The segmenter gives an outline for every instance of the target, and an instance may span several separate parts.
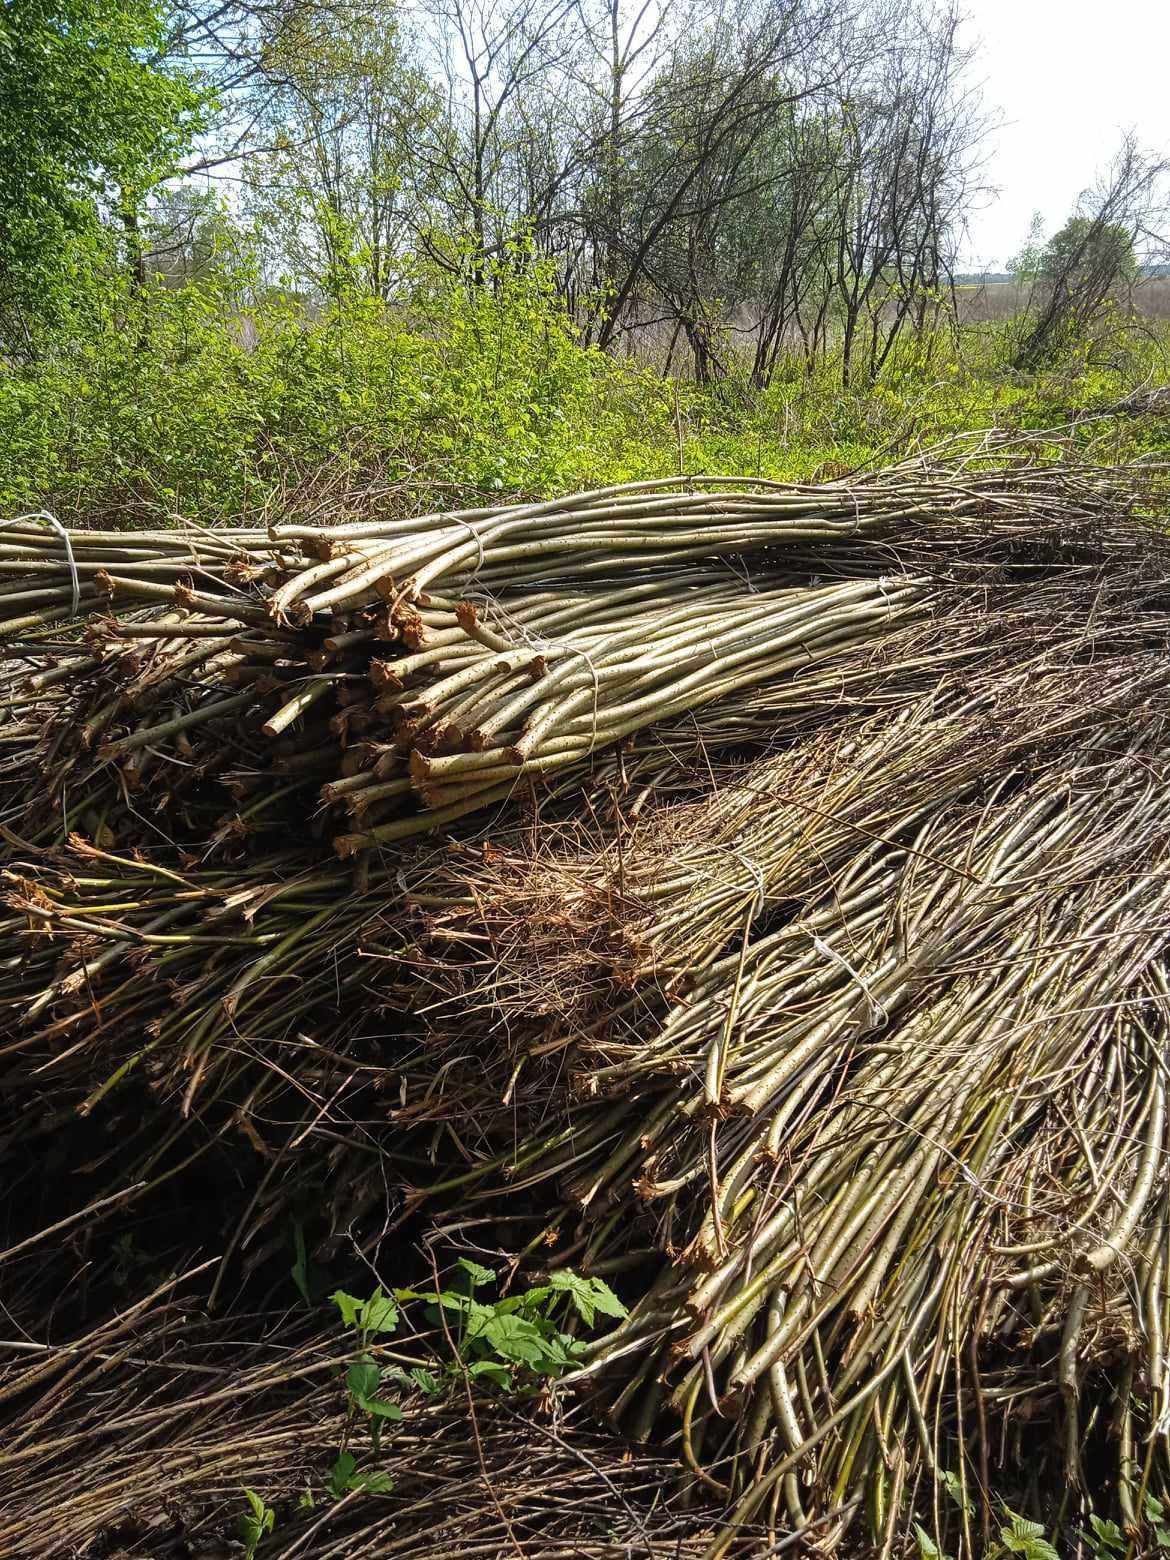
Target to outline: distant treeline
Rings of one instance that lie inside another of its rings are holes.
[[[957,272],[954,278],[955,284],[961,286],[1010,284],[1019,281],[1016,273],[1005,271]],[[1137,274],[1140,281],[1166,277],[1170,277],[1170,263],[1144,263],[1137,266]]]

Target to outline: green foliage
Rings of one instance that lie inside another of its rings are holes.
[[[1008,1555],[1020,1555],[1026,1560],[1061,1560],[1046,1536],[1043,1524],[1028,1520],[1003,1506],[1004,1519],[986,1552],[987,1560],[1001,1560]],[[914,1532],[920,1560],[950,1560],[939,1544],[919,1523],[914,1523]]]
[[[1063,278],[1074,285],[1082,273],[1102,274],[1108,281],[1133,279],[1137,270],[1132,234],[1119,223],[1099,223],[1085,215],[1075,215],[1064,226],[1045,246],[1039,258],[1038,272],[1041,280],[1050,283]]]
[[[1043,216],[1038,212],[1033,215],[1027,238],[1020,251],[1007,261],[1006,269],[1023,285],[1032,285],[1039,277],[1044,259],[1045,245]]]
[[[986,1550],[987,1560],[1005,1560],[1009,1556],[1022,1556],[1026,1560],[1062,1560],[1041,1523],[1024,1517],[1004,1505],[1002,1509],[1003,1517],[995,1537]],[[1089,1528],[1079,1530],[1077,1537],[1093,1560],[1121,1560],[1132,1548],[1130,1538],[1115,1521],[1093,1514],[1088,1518]],[[1165,1525],[1165,1509],[1162,1502],[1147,1492],[1144,1498],[1143,1509],[1148,1531],[1153,1539],[1153,1550],[1159,1554],[1170,1550],[1170,1532]],[[919,1524],[914,1522],[914,1536],[920,1560],[949,1560],[938,1541]],[[962,1505],[960,1485],[956,1476],[949,1472],[942,1475],[942,1481],[958,1505]],[[1136,1552],[1151,1553],[1151,1547],[1147,1541]],[[974,1515],[974,1506],[966,1506],[969,1515]]]
[[[969,1499],[965,1498],[963,1486],[961,1479],[953,1470],[948,1469],[941,1472],[940,1478],[948,1494],[954,1503],[969,1515],[974,1514],[975,1508],[974,1503]]]
[[[1099,1560],[1105,1560],[1123,1554],[1127,1547],[1127,1540],[1121,1529],[1116,1523],[1093,1514],[1089,1519],[1090,1531],[1081,1533],[1092,1554]]]
[[[712,470],[808,481],[827,460],[847,469],[960,429],[989,425],[1043,426],[1125,395],[1134,383],[1170,380],[1166,334],[1117,325],[1105,364],[1089,351],[1028,377],[1004,370],[1013,341],[995,326],[929,335],[894,352],[877,384],[842,391],[839,366],[831,360],[810,371],[802,356],[781,360],[765,392],[737,376],[708,388],[665,381],[649,369],[581,346],[546,271],[517,253],[475,287],[449,271],[415,261],[393,302],[383,303],[355,285],[324,309],[262,285],[242,234],[230,239],[231,261],[182,286],[157,278],[139,295],[122,275],[86,304],[85,324],[36,360],[0,364],[0,516],[46,506],[65,520],[164,526],[174,514],[209,525],[242,518],[253,523],[328,500],[336,519],[352,517],[551,494],[616,481]],[[1149,422],[1123,430],[1151,451],[1168,432]]]
[[[363,1301],[343,1291],[335,1291],[330,1297],[340,1313],[343,1323],[355,1331],[360,1352],[351,1360],[345,1375],[350,1420],[363,1415],[369,1426],[376,1451],[379,1445],[383,1423],[402,1420],[402,1409],[395,1401],[381,1397],[382,1369],[367,1350],[372,1339],[395,1333],[400,1313],[395,1301],[378,1287],[369,1298]]]
[[[1143,1511],[1146,1522],[1152,1532],[1157,1548],[1161,1551],[1170,1551],[1170,1527],[1165,1506],[1163,1502],[1148,1492],[1144,1496]]]
[[[351,1453],[343,1451],[338,1456],[330,1469],[326,1482],[326,1492],[337,1501],[350,1492],[361,1491],[377,1494],[388,1493],[393,1490],[395,1480],[387,1473],[380,1470],[359,1471],[356,1459]]]
[[[0,345],[11,351],[32,346],[43,323],[60,323],[74,294],[98,268],[108,244],[99,220],[103,208],[136,213],[142,194],[167,173],[198,127],[203,98],[191,76],[157,63],[164,35],[161,19],[151,0],[8,0],[0,9]]]
[[[383,1470],[362,1468],[351,1446],[354,1429],[365,1425],[374,1457],[381,1453],[383,1426],[403,1420],[402,1405],[382,1393],[389,1382],[418,1392],[423,1398],[437,1398],[461,1378],[511,1391],[524,1391],[537,1381],[562,1375],[580,1356],[581,1342],[564,1329],[571,1314],[592,1327],[599,1315],[620,1319],[628,1313],[606,1282],[564,1271],[550,1275],[549,1282],[492,1302],[480,1301],[476,1292],[495,1283],[496,1273],[476,1262],[461,1257],[459,1287],[437,1291],[396,1290],[391,1297],[379,1287],[365,1300],[339,1289],[329,1296],[344,1326],[352,1331],[357,1347],[345,1366],[346,1426],[341,1448],[324,1481],[325,1494],[337,1501],[354,1492],[387,1493],[395,1487],[393,1477]],[[433,1369],[417,1364],[407,1367],[378,1358],[381,1341],[398,1331],[401,1306],[420,1301],[433,1328],[437,1325],[443,1339]],[[266,1508],[252,1506],[252,1517],[259,1523]],[[311,1489],[302,1496],[301,1505],[313,1505]],[[454,1359],[444,1347],[448,1337],[454,1345]],[[271,1513],[268,1528],[257,1528],[257,1539],[271,1529]]]
[[[540,267],[501,265],[492,285],[477,288],[420,263],[392,306],[354,289],[323,310],[228,276],[176,289],[157,284],[138,298],[123,284],[88,324],[39,361],[0,367],[0,513],[45,504],[65,515],[158,525],[177,512],[210,524],[257,513],[324,473],[335,488],[361,494],[370,484],[425,507],[440,507],[464,495],[542,494],[595,482],[648,462],[669,467],[674,440],[669,394],[652,374],[616,364],[598,350],[581,348]]]
[[[262,1539],[273,1531],[275,1523],[275,1511],[265,1503],[262,1497],[252,1490],[245,1488],[243,1493],[248,1507],[238,1520],[238,1530],[244,1546],[244,1560],[253,1560]]]
[[[1008,1553],[1021,1555],[1026,1560],[1059,1560],[1058,1554],[1046,1537],[1043,1524],[1026,1519],[1005,1507],[1004,1513],[1008,1520],[1006,1524],[1000,1527],[997,1544],[992,1544],[989,1560]]]
[[[940,1547],[921,1525],[916,1522],[913,1524],[920,1560],[948,1560],[948,1558]]]
[[[566,1294],[586,1326],[592,1327],[598,1314],[621,1320],[628,1314],[626,1308],[603,1280],[595,1277],[583,1278],[569,1270],[560,1270],[551,1273],[548,1288],[552,1294]]]
[[[447,1361],[444,1372],[449,1379],[465,1372],[471,1378],[508,1390],[522,1390],[534,1380],[559,1377],[574,1365],[582,1352],[582,1342],[564,1329],[568,1316],[575,1313],[587,1327],[594,1327],[598,1315],[621,1319],[627,1310],[603,1279],[583,1277],[566,1270],[551,1274],[548,1282],[491,1302],[479,1300],[477,1291],[496,1282],[494,1271],[466,1259],[459,1259],[464,1287],[440,1291],[397,1290],[396,1297],[403,1302],[422,1301],[429,1320],[451,1335],[457,1358]]]
[[[368,1299],[363,1301],[341,1290],[336,1291],[329,1297],[338,1309],[344,1324],[355,1329],[363,1346],[371,1336],[394,1333],[398,1323],[398,1309],[395,1301],[378,1287]]]
[[[437,95],[423,73],[410,62],[394,17],[362,0],[334,0],[328,9],[307,8],[280,15],[266,39],[266,74],[256,87],[255,116],[269,150],[245,161],[247,202],[265,231],[269,246],[291,272],[332,297],[347,280],[355,280],[374,297],[388,298],[407,249],[409,218],[430,193],[418,155],[424,138],[435,132],[440,117]]]
[[[400,1421],[403,1417],[401,1407],[395,1402],[377,1397],[382,1377],[381,1369],[369,1355],[362,1355],[354,1359],[348,1367],[345,1380],[351,1403],[359,1410],[374,1420]]]

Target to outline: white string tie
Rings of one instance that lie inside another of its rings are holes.
[[[77,617],[80,605],[80,584],[79,575],[68,530],[53,514],[43,509],[0,521],[0,530],[29,521],[42,521],[50,525],[60,536],[64,543],[71,584],[71,600],[70,617]]]
[[[886,1027],[889,1021],[889,1014],[884,1006],[874,995],[865,979],[844,956],[818,935],[806,928],[816,951],[823,957],[827,958],[841,967],[864,994],[869,1009],[870,1025],[880,1029]]]

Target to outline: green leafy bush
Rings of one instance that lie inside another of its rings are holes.
[[[261,284],[246,249],[197,283],[171,289],[158,283],[140,295],[113,274],[79,300],[73,326],[38,360],[0,364],[0,515],[45,506],[74,521],[156,526],[177,515],[211,525],[241,518],[253,524],[287,513],[402,512],[557,493],[581,487],[678,473],[729,472],[808,481],[827,463],[841,471],[961,429],[1004,423],[1041,427],[1122,396],[1134,383],[1170,380],[1170,354],[1163,339],[1147,330],[1118,335],[1116,362],[1102,365],[1085,356],[1041,377],[1010,374],[996,327],[920,341],[893,356],[877,385],[845,391],[832,361],[812,372],[795,356],[762,393],[738,378],[704,389],[663,379],[646,367],[581,346],[545,268],[520,256],[497,266],[483,287],[417,262],[392,304],[353,288],[320,307]],[[1146,423],[1124,435],[1164,447],[1168,429]]]
[[[656,438],[664,448],[671,442],[668,401],[655,378],[579,345],[541,270],[502,268],[493,286],[469,287],[419,267],[408,295],[392,306],[356,293],[322,309],[229,278],[172,290],[157,285],[142,299],[126,291],[38,361],[0,368],[0,511],[46,504],[73,517],[156,524],[176,513],[213,524],[233,516],[264,514],[290,502],[304,483],[360,493],[372,486],[401,504],[446,505],[468,494],[538,494],[598,481],[624,466],[626,444],[636,441],[639,461]]]

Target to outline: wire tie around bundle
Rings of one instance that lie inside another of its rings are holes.
[[[598,735],[600,688],[599,673],[589,652],[577,646],[541,637],[530,632],[525,625],[511,615],[503,605],[488,589],[481,587],[476,594],[485,604],[489,605],[511,633],[519,638],[538,655],[556,652],[579,658],[585,662],[591,676],[593,694],[591,735],[585,756],[591,755],[595,749]],[[473,600],[471,593],[465,593]]]
[[[483,567],[485,560],[485,554],[483,542],[477,526],[465,518],[452,516],[461,525],[469,532],[477,547],[477,561],[468,576],[468,580],[474,579]]]
[[[730,855],[745,869],[754,880],[756,887],[756,891],[752,904],[753,914],[763,909],[766,898],[766,883],[762,869],[755,859],[733,848]]]

